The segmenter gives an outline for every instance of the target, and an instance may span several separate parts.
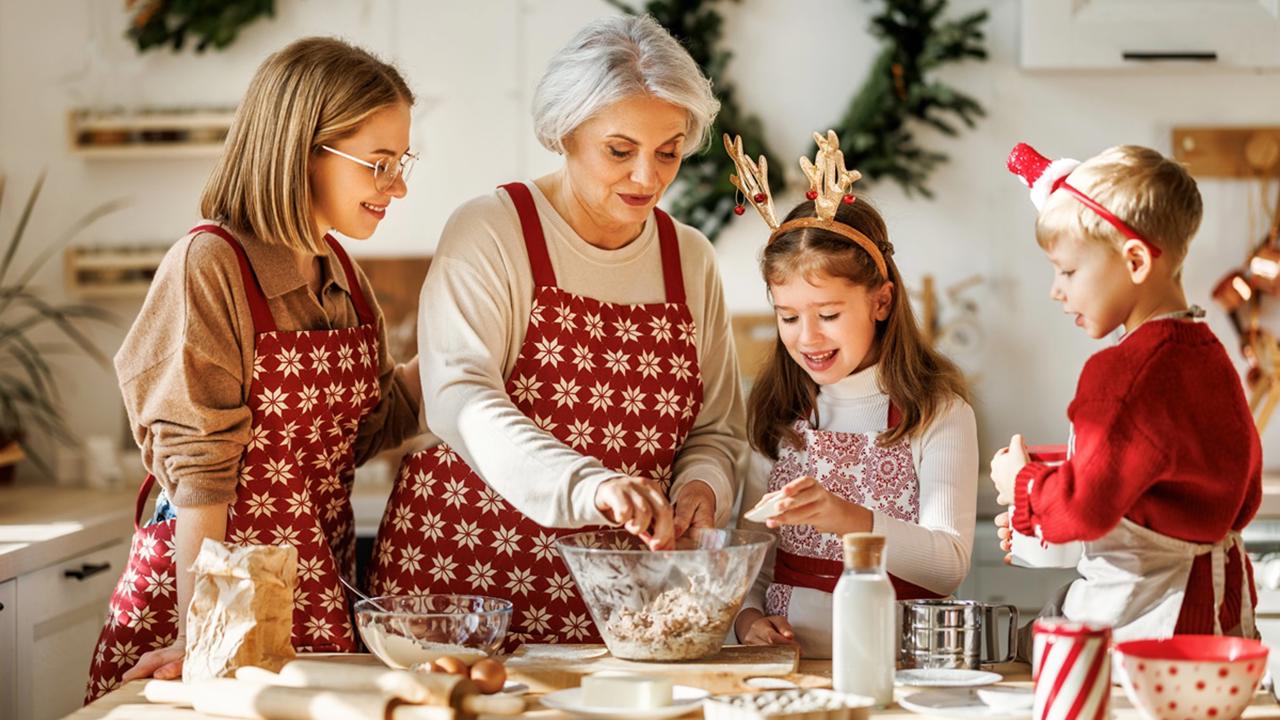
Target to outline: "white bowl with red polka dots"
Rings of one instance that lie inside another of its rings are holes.
[[[1149,720],[1233,720],[1241,715],[1256,691],[1266,668],[1268,650],[1261,642],[1244,638],[1198,635],[1179,635],[1167,639],[1137,640],[1118,643],[1115,647],[1114,656],[1124,690],[1130,701]]]

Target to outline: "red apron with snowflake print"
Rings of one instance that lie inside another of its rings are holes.
[[[852,433],[817,430],[801,420],[794,427],[803,440],[803,447],[781,446],[766,491],[775,492],[798,477],[811,476],[836,496],[894,518],[914,523],[919,521],[919,482],[912,458],[909,438],[905,437],[886,447],[877,445],[878,432]],[[840,535],[818,532],[812,525],[786,525],[778,529],[779,539],[772,582],[766,593],[766,614],[787,616],[793,588],[800,586],[831,593],[843,570],[843,547]],[[898,600],[938,598],[942,596],[890,574]],[[893,428],[901,421],[897,408],[890,405],[887,427]]]
[[[298,558],[292,641],[296,649],[319,652],[349,652],[356,649],[348,603],[338,575],[354,580],[354,525],[350,497],[354,465],[353,445],[360,421],[378,402],[378,334],[375,316],[362,292],[350,260],[337,242],[326,236],[347,277],[360,325],[343,330],[278,331],[264,296],[241,245],[223,227],[202,224],[191,232],[210,232],[222,238],[236,251],[255,330],[255,357],[248,401],[252,414],[251,438],[241,459],[235,502],[229,506],[225,541],[235,544],[287,544],[296,547]],[[92,661],[86,703],[113,689],[143,653],[172,644],[178,631],[173,519],[137,527],[154,479],[148,475],[140,490],[129,564],[114,591],[107,619]]]
[[[621,473],[658,479],[665,490],[670,487],[674,459],[701,408],[702,391],[693,318],[686,304],[677,237],[672,219],[655,209],[666,293],[666,303],[616,304],[571,294],[558,288],[534,201],[526,185],[515,183],[502,186],[515,203],[531,265],[535,288],[525,339],[505,386],[514,406],[561,442]],[[370,590],[378,594],[458,593],[487,595],[511,600],[516,605],[506,646],[509,650],[524,642],[600,642],[598,632],[554,543],[559,536],[582,530],[543,527],[511,506],[445,444],[410,455],[400,468],[379,532],[371,568]]]

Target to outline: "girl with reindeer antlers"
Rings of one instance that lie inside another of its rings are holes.
[[[887,537],[887,567],[899,599],[943,597],[953,592],[967,575],[974,527],[978,461],[975,419],[960,370],[925,342],[909,305],[883,218],[851,189],[861,173],[846,169],[837,136],[829,130],[825,137],[814,134],[819,148],[814,162],[802,157],[801,166],[810,183],[807,200],[794,207],[780,225],[775,218],[764,156],[756,163],[742,153],[741,139],[723,139],[739,173],[730,179],[771,228],[760,264],[777,317],[778,337],[774,354],[754,386],[748,402],[748,436],[755,451],[774,463],[767,478],[748,478],[741,526],[771,529],[780,537],[774,558],[768,559],[734,626],[739,639],[746,644],[799,644],[807,657],[831,656],[832,590],[842,570],[841,535],[852,532],[874,532]]]

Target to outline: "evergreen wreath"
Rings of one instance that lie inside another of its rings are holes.
[[[275,0],[126,0],[126,8],[134,12],[126,34],[137,46],[139,52],[169,45],[175,51],[182,50],[189,35],[195,39],[195,51],[202,52],[211,46],[220,50],[232,44],[243,27],[262,17],[275,17]]]
[[[679,40],[707,77],[713,79],[715,92],[722,105],[710,134],[712,141],[708,150],[686,158],[672,187],[672,215],[696,227],[713,241],[733,215],[735,190],[728,179],[734,168],[732,160],[721,150],[720,137],[725,133],[742,137],[745,152],[751,156],[771,155],[763,140],[763,127],[758,117],[744,112],[738,105],[733,84],[726,79],[725,70],[733,53],[721,47],[723,17],[712,7],[720,0],[651,0],[638,9],[621,0],[609,0],[610,4],[629,14],[647,13]],[[785,181],[780,164],[771,177],[771,183],[777,191],[783,189]]]
[[[941,66],[971,58],[986,60],[982,25],[989,15],[985,9],[948,22],[941,19],[948,0],[884,0],[884,9],[871,19],[871,33],[886,43],[874,61],[866,79],[839,122],[832,127],[840,138],[847,165],[860,171],[869,180],[889,179],[900,185],[909,196],[918,193],[930,199],[934,196],[925,184],[931,172],[948,158],[947,154],[922,147],[913,134],[913,125],[920,121],[953,138],[958,134],[956,118],[972,129],[985,111],[973,97],[929,76]]]

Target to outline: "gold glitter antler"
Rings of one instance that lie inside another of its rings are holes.
[[[739,174],[730,176],[730,182],[745,196],[747,200],[757,211],[771,229],[777,229],[778,225],[774,211],[772,195],[769,188],[767,159],[762,154],[757,163],[743,153],[741,136],[735,136],[732,140],[726,132],[723,136],[724,145]],[[737,211],[741,213],[740,206]]]
[[[832,220],[840,203],[854,203],[854,197],[851,193],[852,185],[861,178],[861,172],[845,169],[843,156],[838,138],[834,131],[828,130],[826,138],[815,131],[814,139],[818,147],[814,163],[806,157],[799,158],[801,169],[810,182],[810,189],[806,196],[815,202],[817,216],[824,220]]]

